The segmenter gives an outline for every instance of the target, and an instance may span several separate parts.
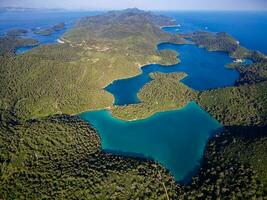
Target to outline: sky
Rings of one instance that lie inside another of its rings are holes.
[[[135,7],[140,9],[149,10],[267,10],[267,0],[0,0],[0,7],[17,7],[40,8],[58,8],[71,9],[94,10],[103,10],[118,9],[131,8]]]

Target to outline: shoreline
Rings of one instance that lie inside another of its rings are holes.
[[[142,68],[145,67],[149,66],[150,65],[160,65],[164,67],[167,67],[178,64],[182,61],[178,58],[180,54],[177,51],[169,49],[165,49],[167,50],[175,52],[177,54],[176,56],[176,60],[177,62],[173,64],[165,65],[160,64],[156,63],[150,63],[142,65],[140,64],[137,68],[139,69],[139,73],[128,77],[128,76],[114,80],[108,84],[103,87],[102,89],[106,90],[104,89],[111,84],[112,84],[116,81],[124,80],[127,79],[132,78],[138,76],[142,74]],[[169,42],[159,42],[157,46],[161,44],[169,43]],[[174,43],[170,43],[171,44],[176,44]]]
[[[62,40],[61,39],[60,37],[58,40],[57,38],[57,42],[61,44],[65,44],[66,43]]]
[[[180,28],[181,26],[181,24],[177,24],[179,25],[173,25],[165,26],[161,26],[160,29],[167,28],[174,28],[175,27]]]

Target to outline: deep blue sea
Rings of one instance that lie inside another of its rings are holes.
[[[195,103],[193,101],[180,110],[164,112],[156,114],[146,119],[129,122],[116,119],[106,110],[81,113],[80,117],[94,126],[97,130],[101,138],[101,142],[103,150],[122,155],[144,157],[153,159],[157,161],[167,168],[174,176],[177,181],[188,181],[198,168],[201,161],[204,149],[208,139],[222,126]],[[158,71],[166,73],[179,71],[188,73],[188,77],[184,78],[182,82],[192,88],[198,90],[203,90],[232,85],[239,76],[235,70],[226,68],[225,65],[232,61],[227,54],[220,52],[208,52],[193,45],[184,45],[162,44],[157,47],[160,49],[171,49],[180,53],[181,64],[166,67],[158,65],[149,65],[142,68],[143,73],[139,76],[114,82],[108,89],[111,92],[115,95],[116,104],[123,104],[136,103],[139,101],[136,95],[143,85],[151,80],[148,75],[151,72]],[[169,28],[168,31],[173,32],[186,32],[202,30],[216,32],[222,31],[230,34],[240,41],[243,46],[252,49],[267,53],[267,12],[158,12],[156,13],[174,17],[180,26],[175,28]],[[0,35],[4,35],[6,31],[15,28],[26,28],[30,32],[24,37],[32,37],[38,40],[42,44],[53,44],[70,28],[71,28],[80,17],[100,14],[101,12],[33,11],[25,12],[4,12],[0,13]],[[56,24],[64,21],[67,25],[66,29],[55,33],[49,36],[42,36],[32,33],[31,29],[39,28],[48,28]],[[29,48],[20,48],[17,53],[22,53],[31,49]]]

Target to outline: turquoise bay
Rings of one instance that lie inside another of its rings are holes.
[[[94,126],[97,130],[101,138],[102,150],[110,152],[120,155],[149,158],[155,160],[167,168],[177,181],[183,181],[187,182],[198,167],[201,161],[204,149],[208,139],[222,127],[219,122],[212,118],[208,113],[203,110],[194,102],[190,102],[187,106],[179,110],[158,113],[147,119],[128,122],[114,118],[109,111],[105,110],[86,112],[81,114],[80,117]]]

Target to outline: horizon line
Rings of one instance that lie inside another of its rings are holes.
[[[79,8],[75,9],[69,8],[58,8],[40,7],[21,7],[3,6],[5,7],[0,7],[0,9],[30,9],[35,10],[33,9],[40,10],[50,10],[75,11],[114,11],[125,10],[130,8],[131,10],[131,7],[127,8],[87,8]],[[235,12],[235,11],[239,12],[246,11],[251,11],[255,12],[256,11],[267,12],[267,8],[265,9],[146,9],[138,8],[136,9],[147,11],[179,11],[177,12],[186,11],[205,11],[203,12],[212,11],[231,11]]]

